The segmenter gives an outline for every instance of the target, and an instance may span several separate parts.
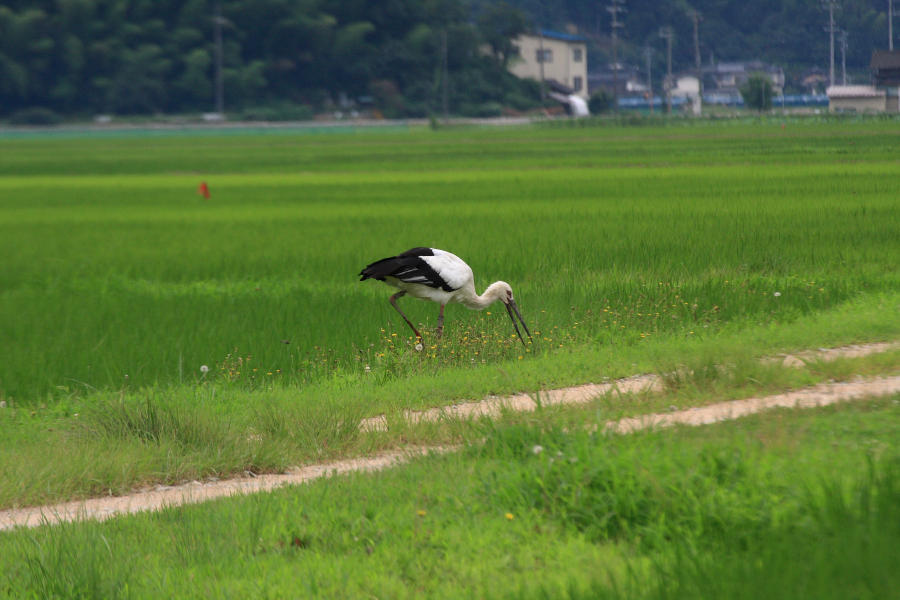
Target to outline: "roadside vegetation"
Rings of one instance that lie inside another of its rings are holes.
[[[91,597],[114,598],[264,597],[527,598],[887,598],[900,584],[892,557],[900,539],[899,396],[812,410],[781,410],[718,425],[620,436],[592,433],[588,427],[569,428],[564,411],[547,410],[467,427],[463,452],[418,459],[400,469],[321,480],[304,486],[116,519],[8,532],[0,535],[0,556],[11,557],[0,575],[0,593],[15,598]],[[605,414],[581,411],[581,425],[601,424]]]

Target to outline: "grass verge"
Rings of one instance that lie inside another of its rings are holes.
[[[478,433],[483,442],[457,454],[422,458],[405,467],[375,474],[355,474],[268,493],[93,523],[70,524],[0,534],[0,557],[14,557],[0,576],[0,590],[13,597],[341,597],[452,598],[461,596],[495,598],[797,598],[887,598],[900,584],[891,556],[900,540],[900,395],[896,397],[805,411],[782,410],[719,425],[616,436],[567,429],[551,415],[532,415],[528,423],[482,423]]]

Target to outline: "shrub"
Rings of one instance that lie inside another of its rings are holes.
[[[460,114],[467,117],[482,118],[487,118],[501,116],[502,114],[503,108],[501,104],[497,102],[486,102],[478,104],[464,104],[460,106]]]
[[[507,94],[504,99],[506,105],[518,111],[526,111],[540,106],[539,95],[537,99],[517,91],[512,91]]]
[[[267,106],[262,106],[246,109],[241,114],[242,120],[261,121],[302,121],[314,119],[314,111],[310,106],[302,104],[283,104],[285,105]]]
[[[43,126],[56,125],[62,122],[62,117],[56,112],[46,108],[40,107],[32,107],[14,112],[9,119],[10,124],[15,125],[34,125]]]
[[[773,87],[769,78],[761,74],[752,74],[745,85],[741,86],[740,91],[746,106],[757,110],[761,112],[766,111],[772,108]]]
[[[615,101],[615,96],[610,92],[604,89],[600,89],[592,94],[588,102],[588,107],[592,115],[593,114],[599,114],[609,112],[612,108]]]

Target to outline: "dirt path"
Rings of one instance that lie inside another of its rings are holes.
[[[393,466],[425,454],[453,451],[453,447],[412,447],[361,458],[335,461],[293,469],[284,474],[264,475],[211,482],[194,482],[177,486],[162,486],[124,496],[97,498],[38,507],[0,511],[0,530],[84,519],[104,520],[113,516],[200,502],[227,496],[271,490],[281,486],[301,484],[323,477],[357,471],[375,471]],[[900,375],[848,382],[824,384],[778,395],[725,402],[668,413],[655,413],[606,423],[605,430],[625,434],[647,428],[677,425],[703,425],[741,417],[779,407],[814,407],[878,396],[900,393]],[[477,418],[483,416],[496,417],[504,410],[530,411],[537,407],[533,396],[492,397],[484,400],[405,414],[412,423],[447,418]],[[586,403],[599,396],[616,390],[624,394],[660,387],[659,377],[644,374],[603,384],[592,384],[542,392],[538,397],[543,405]],[[900,342],[851,346],[772,358],[790,366],[800,366],[804,360],[817,359],[826,360],[867,355],[900,347]],[[383,416],[362,421],[361,428],[366,431],[381,430],[388,426]]]
[[[67,521],[90,519],[104,520],[114,516],[201,502],[227,496],[272,490],[281,486],[301,484],[324,477],[352,472],[376,471],[408,460],[413,457],[443,450],[437,448],[410,448],[379,453],[368,457],[336,461],[292,469],[284,474],[268,474],[251,477],[247,476],[212,482],[195,481],[178,486],[158,486],[151,490],[137,492],[123,496],[95,498],[46,506],[0,511],[0,530],[23,526],[30,527]]]
[[[656,375],[638,375],[607,383],[590,384],[545,391],[538,394],[521,394],[504,397],[489,397],[483,400],[462,403],[420,411],[409,411],[403,417],[411,423],[437,421],[444,418],[459,419],[487,417],[496,418],[505,410],[520,411],[532,411],[537,408],[536,397],[544,406],[587,403],[600,396],[613,392],[629,394],[645,391],[662,391],[662,379]],[[768,362],[780,363],[788,367],[801,368],[809,361],[817,360],[832,361],[841,358],[855,358],[900,348],[900,341],[853,345],[836,348],[826,348],[794,354],[785,354],[764,359]],[[389,425],[384,415],[363,420],[359,427],[364,431],[384,431]]]

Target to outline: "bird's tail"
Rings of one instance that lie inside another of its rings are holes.
[[[370,264],[359,272],[361,282],[369,278],[383,280],[384,275],[379,273],[382,269],[377,268],[384,262],[393,259],[387,258],[389,259],[383,259]]]
[[[393,273],[398,267],[397,263],[398,257],[389,257],[374,262],[365,267],[359,274],[361,281],[371,278],[378,280],[383,281],[385,276]]]

